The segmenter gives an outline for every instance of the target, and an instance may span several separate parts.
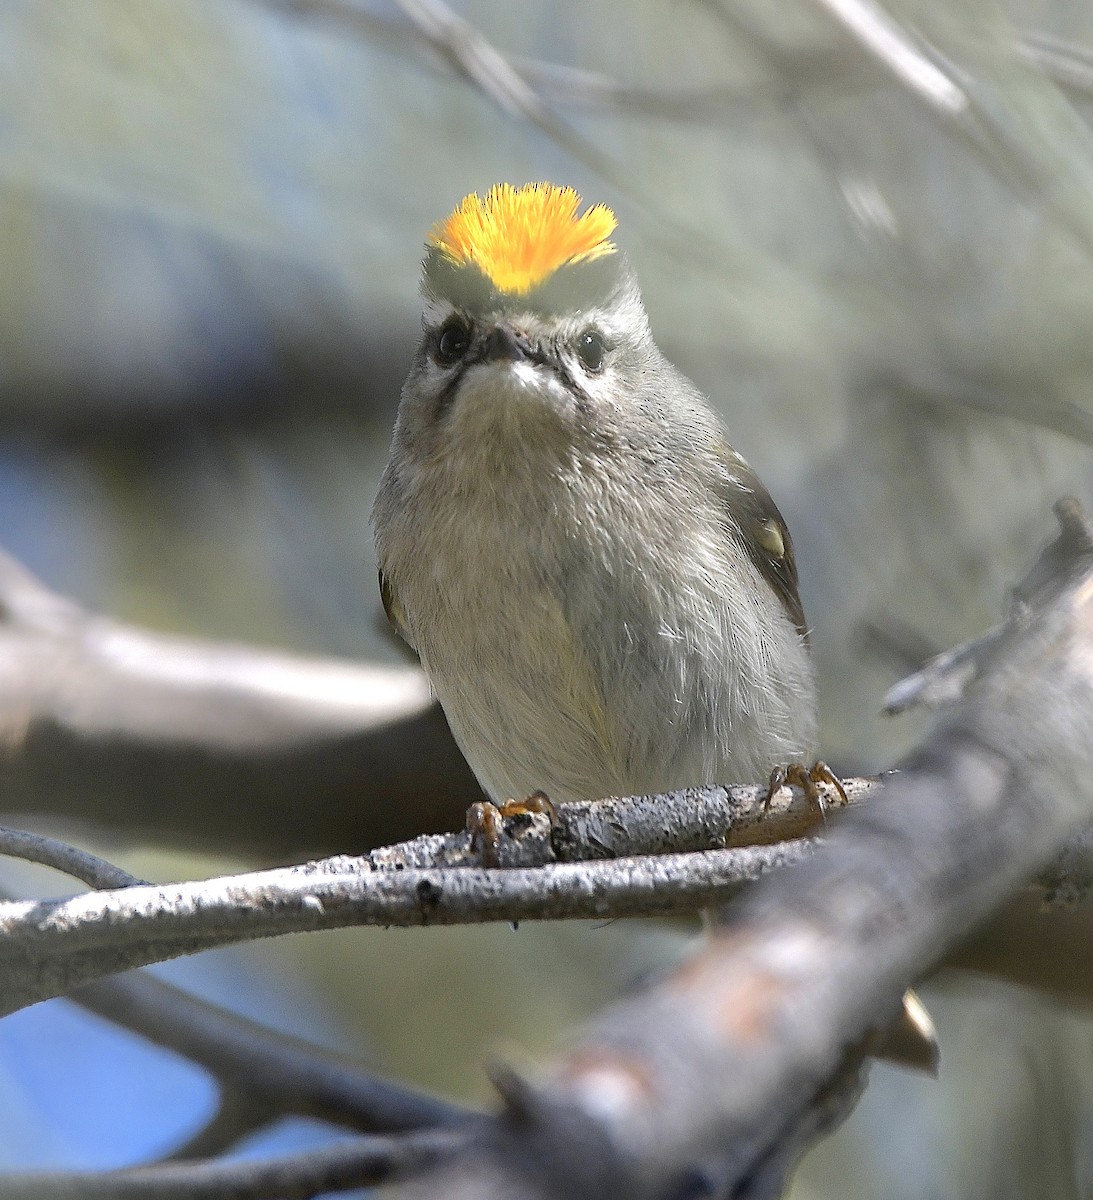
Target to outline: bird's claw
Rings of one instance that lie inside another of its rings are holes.
[[[547,815],[553,828],[558,822],[557,808],[543,791],[536,791],[523,800],[508,799],[500,805],[487,801],[480,801],[471,805],[467,812],[466,827],[470,837],[470,851],[479,854],[483,866],[496,868],[500,863],[500,849],[505,830],[504,823],[506,819],[533,814]]]
[[[815,808],[821,822],[826,823],[826,807],[818,785],[823,783],[832,787],[838,792],[844,803],[848,802],[847,794],[841,780],[823,761],[817,760],[810,768],[801,763],[792,763],[776,767],[771,773],[768,789],[763,805],[764,814],[769,810],[775,795],[779,789],[787,784],[800,787],[803,791],[807,802]]]

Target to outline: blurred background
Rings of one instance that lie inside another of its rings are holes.
[[[864,0],[524,0],[403,0],[0,0],[0,544],[52,588],[97,611],[157,630],[410,669],[382,629],[368,516],[419,321],[416,285],[424,233],[468,191],[547,178],[614,206],[662,349],[715,399],[734,442],[765,479],[793,530],[821,677],[823,755],[842,773],[887,767],[924,732],[922,720],[878,716],[885,689],[927,655],[983,630],[1003,612],[1007,590],[1054,531],[1050,503],[1067,493],[1093,504],[1093,9],[1077,0],[892,0],[882,9]],[[299,938],[175,965],[170,977],[279,1025],[358,1052],[377,1069],[456,1096],[484,1099],[483,1059],[514,1045],[541,1055],[567,1027],[687,948],[687,932],[621,925],[350,933]],[[881,1066],[851,1123],[805,1159],[795,1196],[1090,1196],[1093,1192],[1093,1026],[1085,1002],[952,973],[925,987],[942,1039],[942,1079],[928,1082]],[[200,1124],[213,1101],[200,1076],[58,1000],[0,1022],[0,1167],[117,1165],[166,1151]],[[100,794],[114,764],[48,755],[34,738],[6,749],[0,786],[4,819],[65,832],[149,878],[192,877],[293,855],[246,833],[188,838],[156,810],[200,814],[206,767],[170,771],[170,788],[103,808]],[[330,851],[458,822],[463,791],[441,812],[383,811],[391,795],[366,771],[328,795],[302,772],[287,802]],[[33,872],[4,868],[2,883],[24,895],[72,890]],[[277,1128],[261,1145],[303,1145],[319,1128]],[[19,706],[18,678],[0,670],[3,709]],[[372,835],[343,844],[359,810]]]

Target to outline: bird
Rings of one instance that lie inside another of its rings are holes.
[[[402,391],[391,446],[372,512],[382,601],[389,620],[419,656],[457,742],[490,801],[472,806],[472,830],[492,866],[503,814],[621,795],[648,795],[712,783],[768,783],[767,799],[787,779],[815,798],[817,781],[843,785],[821,761],[808,768],[816,741],[816,684],[790,531],[765,485],[731,443],[707,397],[657,349],[633,270],[612,239],[616,215],[603,203],[583,209],[576,190],[544,182],[471,193],[429,231],[422,267],[423,333]],[[883,1054],[934,1071],[937,1039],[921,1002],[909,991]]]
[[[606,204],[583,208],[576,190],[547,182],[473,192],[428,233],[422,267],[423,333],[401,394],[391,449],[372,512],[382,599],[391,623],[418,655],[457,742],[486,794],[497,805],[530,796],[549,797],[549,806],[616,795],[652,794],[706,783],[756,783],[810,758],[816,739],[816,689],[791,535],[767,488],[732,444],[709,401],[657,348],[632,268],[612,238],[618,221]]]

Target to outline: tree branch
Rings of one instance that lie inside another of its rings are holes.
[[[427,1128],[457,1127],[479,1118],[477,1113],[362,1074],[348,1059],[306,1041],[283,1034],[189,994],[146,973],[136,972],[87,985],[69,997],[81,1006],[209,1070],[227,1095],[239,1094],[261,1118],[245,1124],[244,1132],[279,1116],[291,1114],[325,1120],[370,1133],[398,1133]]]
[[[120,833],[277,859],[383,844],[431,828],[448,828],[481,793],[452,739],[421,672],[414,668],[386,668],[162,634],[97,616],[51,591],[12,558],[0,552],[0,792],[7,813],[73,815]]]
[[[141,879],[93,854],[50,837],[25,831],[0,827],[0,854],[49,867],[78,879],[96,889],[123,888],[143,883]]]
[[[403,1132],[416,1129],[454,1127],[478,1118],[476,1113],[365,1075],[343,1057],[305,1041],[273,1030],[214,1004],[199,999],[147,973],[135,972],[86,986],[67,997],[80,1006],[207,1069],[217,1081],[221,1095],[217,1112],[204,1128],[169,1157],[179,1159],[203,1157],[222,1152],[245,1135],[279,1117],[291,1114],[330,1121],[366,1132]],[[98,857],[48,837],[0,828],[0,852],[61,870],[99,888],[121,888],[144,882]]]
[[[182,1162],[104,1172],[39,1172],[0,1176],[0,1195],[27,1200],[222,1200],[286,1200],[384,1183],[446,1159],[466,1141],[466,1135],[455,1130],[388,1136],[360,1136],[343,1139],[329,1146],[260,1160]]]
[[[287,933],[364,924],[404,926],[531,920],[643,916],[695,911],[729,897],[743,884],[778,865],[802,860],[808,853],[807,841],[780,845],[519,869],[458,867],[397,870],[374,869],[367,859],[336,858],[304,866],[189,883],[145,886],[82,895],[61,901],[15,902],[0,905],[0,1012],[9,1012],[116,972],[231,943]]]
[[[510,861],[546,864],[487,869],[476,866],[464,833],[297,867],[195,883],[131,886],[65,900],[0,906],[0,988],[10,1009],[132,965],[249,937],[366,922],[409,924],[676,911],[707,906],[773,865],[794,860],[800,867],[763,883],[716,939],[676,976],[611,1012],[540,1088],[507,1076],[500,1084],[506,1108],[497,1123],[472,1123],[472,1146],[427,1194],[522,1196],[643,1195],[635,1180],[671,1187],[696,1168],[726,1187],[778,1179],[809,1138],[845,1112],[862,1084],[861,1059],[897,1010],[900,995],[961,933],[1046,862],[1093,810],[1093,749],[1085,735],[1093,712],[1093,540],[1074,505],[1061,505],[1062,534],[1025,581],[1004,631],[988,635],[954,662],[967,693],[933,738],[868,805],[852,805],[821,845],[811,841],[663,854],[664,841],[714,846],[740,834],[732,815],[751,822],[750,836],[767,836],[781,821],[809,819],[803,801],[786,792],[765,817],[758,789],[709,789],[575,807],[553,827],[543,815],[512,818],[502,849]],[[202,1061],[220,1060],[227,1086],[257,1074],[258,1107],[282,1083],[303,1110],[335,1117],[346,1110],[338,1080],[303,1068],[233,1017],[213,1026],[192,1007],[165,1025],[163,994],[117,980],[88,990],[90,1003],[131,1005],[127,1021]],[[368,1094],[364,1084],[363,1119],[393,1121],[398,1104],[429,1120],[417,1097]],[[15,841],[8,848],[64,864],[56,847]],[[655,853],[607,859],[596,857],[640,846]],[[83,874],[102,870],[92,861],[67,862]]]
[[[509,1200],[674,1194],[714,1163],[721,1195],[753,1196],[757,1177],[770,1187],[769,1163],[784,1173],[806,1115],[893,1011],[901,994],[964,933],[1055,854],[1093,811],[1093,537],[1073,506],[1059,506],[1061,535],[1046,557],[1054,572],[1029,589],[999,638],[988,640],[963,698],[873,803],[849,811],[807,864],[761,881],[728,916],[728,925],[676,974],[606,1012],[574,1050],[557,1060],[542,1084],[504,1087],[504,1109],[489,1138],[479,1138],[455,1164],[406,1186],[400,1195]]]
[[[809,799],[801,789],[784,785],[767,800],[767,787],[712,785],[654,796],[617,797],[560,806],[553,821],[539,814],[522,815],[505,821],[506,835],[497,852],[501,867],[536,867],[555,862],[581,862],[781,843],[817,832],[826,820],[826,814],[864,799],[881,786],[877,779],[855,778],[843,780],[845,798],[830,784],[819,783],[820,805]],[[396,845],[372,850],[367,858],[374,867],[389,869],[479,866],[481,860],[465,832],[425,835]]]
[[[690,913],[728,901],[741,887],[775,868],[808,859],[817,843],[807,838],[765,844],[767,839],[816,825],[816,811],[797,789],[782,788],[765,814],[763,789],[709,787],[654,797],[631,797],[562,807],[555,828],[546,816],[533,814],[508,819],[497,868],[483,868],[467,833],[428,835],[360,857],[340,856],[300,866],[176,884],[144,884],[119,888],[60,900],[0,904],[0,1012],[8,1012],[115,973],[234,942],[301,931],[361,925],[411,926],[556,919],[596,919]],[[1077,873],[1070,891],[1081,889],[1089,863],[1087,838],[1068,841],[1064,855],[1047,867],[1045,882],[1058,892]],[[847,791],[853,802],[880,788],[874,780],[847,780]],[[760,844],[669,852],[672,845],[720,847],[747,839]],[[828,788],[833,807],[840,798]]]

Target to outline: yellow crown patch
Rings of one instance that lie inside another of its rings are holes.
[[[457,264],[474,264],[503,293],[521,295],[530,291],[564,265],[590,260],[615,252],[616,246],[607,239],[618,224],[613,211],[600,203],[578,215],[580,197],[574,189],[536,182],[517,189],[509,184],[496,184],[481,199],[476,192],[466,196],[446,220],[434,226],[428,234],[429,242]]]

